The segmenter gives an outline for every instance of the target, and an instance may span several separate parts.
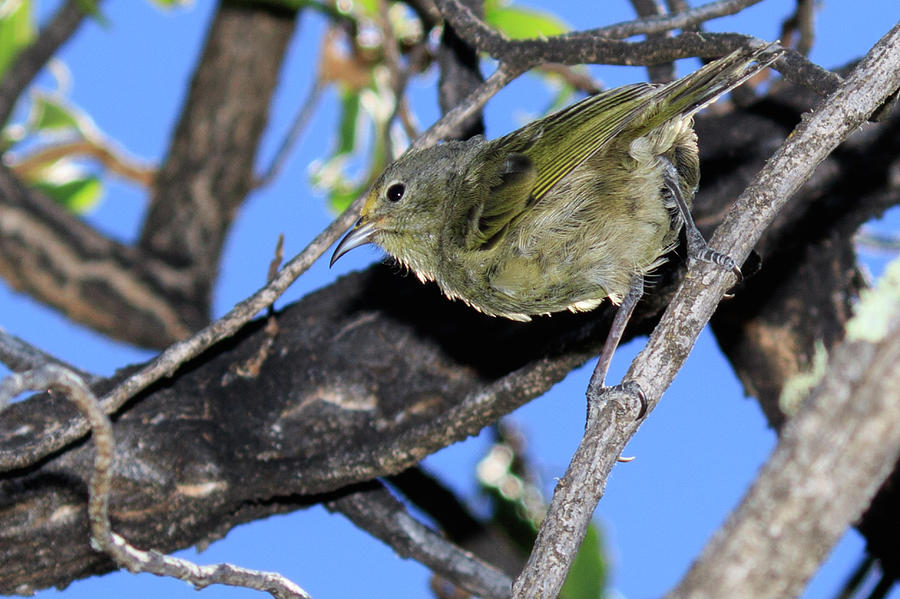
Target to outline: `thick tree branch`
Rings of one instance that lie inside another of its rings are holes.
[[[97,331],[143,346],[160,347],[191,332],[185,317],[196,312],[194,304],[184,298],[170,295],[167,290],[188,285],[186,274],[138,250],[107,238],[39,192],[27,189],[6,167],[0,165],[0,274],[13,288],[27,293]]]
[[[160,167],[138,245],[143,251],[190,274],[189,285],[179,291],[194,304],[195,318],[189,319],[195,330],[208,323],[212,286],[216,278],[222,246],[237,209],[253,186],[253,170],[259,141],[267,121],[271,96],[276,86],[283,57],[295,29],[297,12],[226,0],[220,4],[212,24],[164,164]]]
[[[12,398],[25,391],[60,388],[90,423],[95,451],[93,470],[88,486],[88,515],[90,523],[92,546],[114,557],[117,563],[132,572],[147,572],[162,576],[169,576],[183,580],[198,589],[214,584],[222,584],[244,587],[268,592],[277,599],[310,599],[309,595],[295,584],[276,573],[251,570],[226,564],[199,566],[189,561],[153,551],[143,551],[129,544],[124,538],[112,531],[108,511],[113,468],[116,455],[116,446],[111,422],[100,408],[97,398],[77,374],[56,364],[48,364],[32,370],[6,377],[0,385],[0,412],[4,409]],[[23,584],[16,591],[28,592],[28,588]]]
[[[484,317],[459,304],[447,302],[436,290],[382,269],[349,276],[278,315],[279,336],[255,376],[242,375],[240,367],[268,340],[261,323],[250,327],[178,372],[178,376],[143,393],[115,421],[121,464],[142,464],[141,471],[116,470],[109,510],[114,528],[135,544],[168,551],[214,537],[243,519],[262,516],[259,499],[315,494],[404,470],[435,450],[473,434],[547,388],[596,351],[604,320],[600,314],[544,319],[529,326]],[[80,443],[32,468],[6,473],[0,484],[0,546],[7,549],[0,562],[0,591],[24,584],[37,588],[108,569],[113,565],[87,546],[87,521],[83,518],[84,482],[92,468],[90,443]],[[65,401],[51,394],[9,406],[0,420],[0,440],[8,449],[32,438],[38,429],[51,437],[77,417]],[[44,526],[54,526],[52,552],[36,552]],[[61,510],[76,515],[60,525],[33,516]],[[488,337],[473,350],[469,341],[476,335]]]
[[[738,200],[726,220],[711,241],[711,246],[723,249],[739,262],[744,260],[765,229],[795,192],[812,174],[816,167],[838,144],[863,123],[900,84],[900,28],[898,24],[874,47],[841,87],[800,124]],[[556,492],[528,563],[514,586],[514,597],[555,597],[562,585],[595,507],[603,493],[606,478],[627,441],[640,424],[627,416],[634,411],[623,408],[620,401],[607,401],[589,428]],[[651,411],[688,356],[697,337],[731,282],[731,275],[705,265],[695,264],[641,353],[635,359],[624,380],[639,382]]]

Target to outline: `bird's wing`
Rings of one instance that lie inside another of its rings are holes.
[[[524,152],[538,164],[538,172],[532,192],[532,201],[538,201],[558,182],[586,160],[604,147],[631,122],[643,113],[658,89],[654,84],[637,83],[606,91],[587,98],[563,110],[532,123],[528,127],[539,126],[542,132]]]
[[[530,158],[521,152],[512,152],[504,151],[498,154],[489,150],[479,160],[477,180],[474,187],[475,201],[467,215],[468,222],[465,243],[466,249],[488,249],[496,244],[502,237],[510,223],[527,209],[537,175],[534,164]]]
[[[467,249],[490,249],[500,240],[510,224],[523,214],[561,179],[603,147],[644,111],[658,86],[644,83],[637,83],[597,94],[549,116],[535,121],[508,135],[489,142],[485,151],[477,160],[478,168],[467,176],[476,199],[469,211],[464,244]]]

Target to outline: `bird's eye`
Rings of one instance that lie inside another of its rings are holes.
[[[386,193],[386,197],[389,201],[393,202],[397,202],[402,199],[405,192],[405,185],[401,183],[394,183],[389,186]]]

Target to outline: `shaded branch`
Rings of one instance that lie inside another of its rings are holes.
[[[439,448],[472,435],[504,414],[544,391],[595,352],[604,315],[545,319],[528,326],[481,316],[462,305],[448,302],[435,290],[380,268],[346,277],[277,315],[279,333],[256,374],[239,375],[234,366],[246,363],[270,339],[260,321],[180,370],[177,377],[144,393],[116,418],[121,463],[143,465],[137,478],[132,471],[116,472],[109,511],[116,530],[135,544],[169,551],[215,537],[236,523],[285,509],[281,502],[260,505],[260,499],[326,493],[361,481],[402,471]],[[25,584],[37,588],[110,569],[113,564],[87,547],[87,519],[73,516],[60,527],[33,514],[83,513],[83,481],[91,468],[91,445],[81,442],[33,467],[4,474],[0,482],[0,592]],[[5,458],[34,441],[35,430],[51,440],[78,418],[63,399],[49,394],[11,405],[0,420],[0,440]],[[492,341],[472,351],[469,339],[486,333]],[[53,542],[53,552],[36,551],[41,538]],[[38,537],[46,524],[55,527],[51,537]],[[97,391],[115,384],[106,380]]]
[[[218,273],[218,265],[225,236],[239,207],[253,186],[255,157],[268,117],[271,96],[277,84],[281,63],[296,26],[297,11],[226,1],[220,4],[213,21],[165,160],[157,173],[153,193],[137,245],[146,253],[186,272],[189,284],[180,290],[204,318],[191,321],[195,331],[208,322],[212,287]]]
[[[193,303],[170,291],[186,285],[185,275],[172,267],[136,249],[109,239],[39,192],[27,189],[6,167],[0,165],[0,275],[16,290],[27,292],[35,298],[102,333],[143,346],[160,347],[190,332],[190,323],[196,312]]]

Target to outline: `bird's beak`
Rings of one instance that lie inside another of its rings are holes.
[[[330,261],[330,266],[333,266],[336,261],[342,256],[351,250],[357,247],[371,242],[376,230],[375,226],[370,222],[364,223],[361,217],[354,226],[344,237],[337,246]]]

